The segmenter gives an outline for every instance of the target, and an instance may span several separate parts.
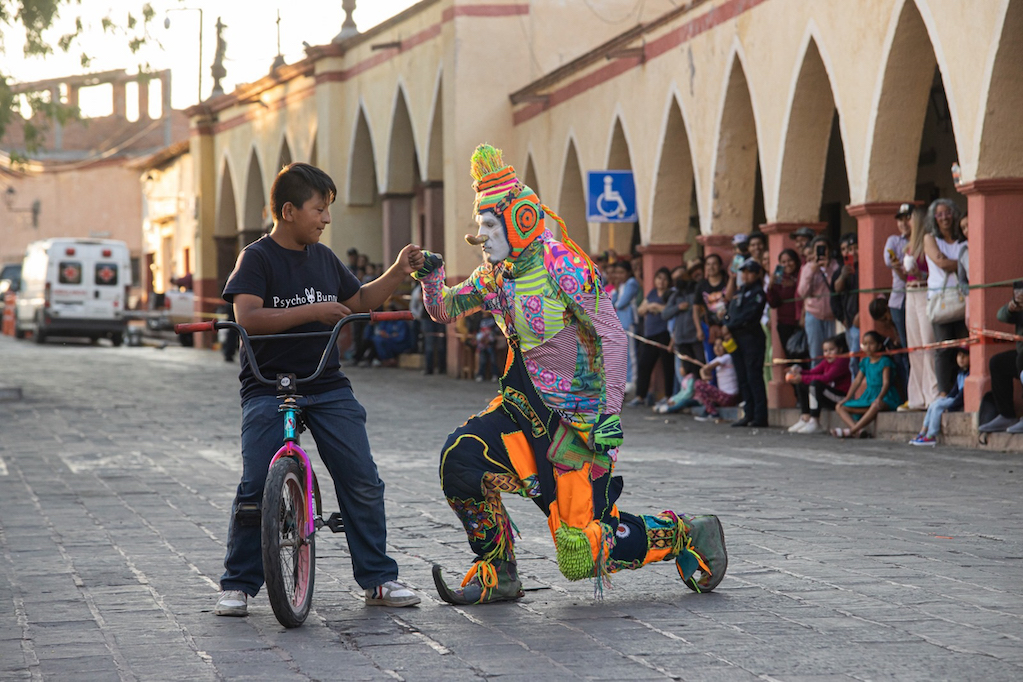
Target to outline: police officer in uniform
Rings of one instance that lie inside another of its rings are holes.
[[[733,428],[747,426],[766,427],[768,423],[767,399],[763,368],[766,349],[766,337],[760,322],[766,299],[763,283],[764,274],[761,264],[750,257],[738,268],[742,285],[729,303],[724,322],[737,347],[732,354],[745,406],[743,417],[732,424]]]

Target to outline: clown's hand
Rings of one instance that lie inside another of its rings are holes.
[[[444,263],[442,256],[427,250],[420,251],[425,259],[424,264],[416,272],[412,273],[412,277],[417,280],[421,280],[433,272],[438,270]]]
[[[621,426],[619,415],[615,414],[601,414],[591,430],[589,438],[589,446],[596,453],[603,454],[614,448],[618,447],[622,444],[624,436]]]

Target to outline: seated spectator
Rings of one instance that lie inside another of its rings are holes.
[[[980,425],[979,431],[983,433],[1001,432],[1006,431],[1013,434],[1023,434],[1023,417],[1017,423],[1013,403],[1013,380],[1023,381],[1023,341],[1017,341],[1015,351],[1007,351],[992,357],[989,364],[993,397],[998,409],[998,415],[992,420]],[[1014,283],[1012,300],[997,311],[997,319],[1003,323],[1015,325],[1015,334],[1023,337],[1023,280]]]
[[[791,433],[812,434],[822,430],[819,420],[822,409],[833,409],[848,393],[851,381],[848,357],[836,357],[848,353],[848,346],[844,335],[840,334],[825,341],[823,345],[823,360],[812,368],[804,371],[799,365],[793,365],[786,374],[786,380],[795,387],[801,413],[799,421],[787,430]]]
[[[936,438],[941,429],[941,418],[944,413],[962,411],[964,406],[964,383],[969,374],[970,362],[970,353],[968,347],[960,347],[957,351],[956,361],[960,370],[952,391],[946,396],[937,399],[928,407],[920,433],[908,443],[917,446],[933,446],[937,443]]]
[[[360,366],[372,365],[379,366],[385,362],[393,360],[402,353],[412,351],[415,347],[416,340],[413,335],[411,325],[407,320],[389,320],[374,323],[367,328],[367,332],[370,336],[369,343],[360,362]],[[397,310],[395,304],[389,304],[387,310]]]
[[[882,296],[872,300],[868,307],[868,311],[876,325],[876,331],[884,337],[882,351],[889,353],[895,367],[894,383],[902,400],[906,401],[908,397],[908,387],[910,367],[908,353],[900,352],[891,352],[901,350],[899,332],[888,303]],[[903,411],[902,407],[904,403],[900,403],[899,411]]]
[[[860,362],[859,370],[846,396],[836,407],[836,413],[849,427],[832,429],[832,435],[842,438],[869,437],[865,429],[873,421],[879,412],[894,410],[899,406],[899,398],[892,382],[894,364],[888,356],[880,355],[884,337],[874,331],[869,331],[863,337],[862,346],[867,356]],[[859,397],[854,397],[864,384],[866,388]]]
[[[720,418],[717,407],[726,406],[733,406],[738,404],[739,392],[738,378],[731,354],[726,353],[722,339],[718,338],[714,343],[715,358],[700,370],[701,379],[694,383],[693,390],[695,399],[704,406],[705,414],[695,418],[700,421],[708,421]],[[716,372],[717,387],[711,383]]]
[[[488,377],[492,381],[497,381],[495,358],[495,337],[496,323],[491,315],[487,315],[481,320],[476,336],[477,367],[476,382],[481,382]]]

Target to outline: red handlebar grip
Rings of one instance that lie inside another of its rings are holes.
[[[371,321],[375,322],[380,321],[388,321],[405,320],[410,321],[414,319],[413,314],[409,311],[403,310],[401,311],[371,312]]]
[[[188,323],[176,324],[174,328],[175,333],[180,334],[213,331],[214,327],[215,321],[211,320],[206,322]]]

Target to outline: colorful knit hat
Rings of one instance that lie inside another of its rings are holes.
[[[512,166],[504,164],[501,150],[486,144],[480,144],[471,157],[471,174],[474,180],[473,187],[476,192],[474,216],[488,210],[503,218],[511,251],[511,259],[516,259],[531,242],[545,230],[539,199],[535,192],[520,182]]]
[[[549,216],[561,226],[561,239],[565,246],[579,257],[581,261],[591,272],[591,278],[596,281],[596,269],[589,257],[569,236],[564,221],[549,208],[541,203],[535,191],[519,181],[513,167],[504,163],[501,150],[485,143],[478,146],[471,157],[471,174],[476,195],[474,206],[474,215],[490,210],[503,218],[509,243],[511,247],[510,260],[515,260],[545,229],[545,214]]]

